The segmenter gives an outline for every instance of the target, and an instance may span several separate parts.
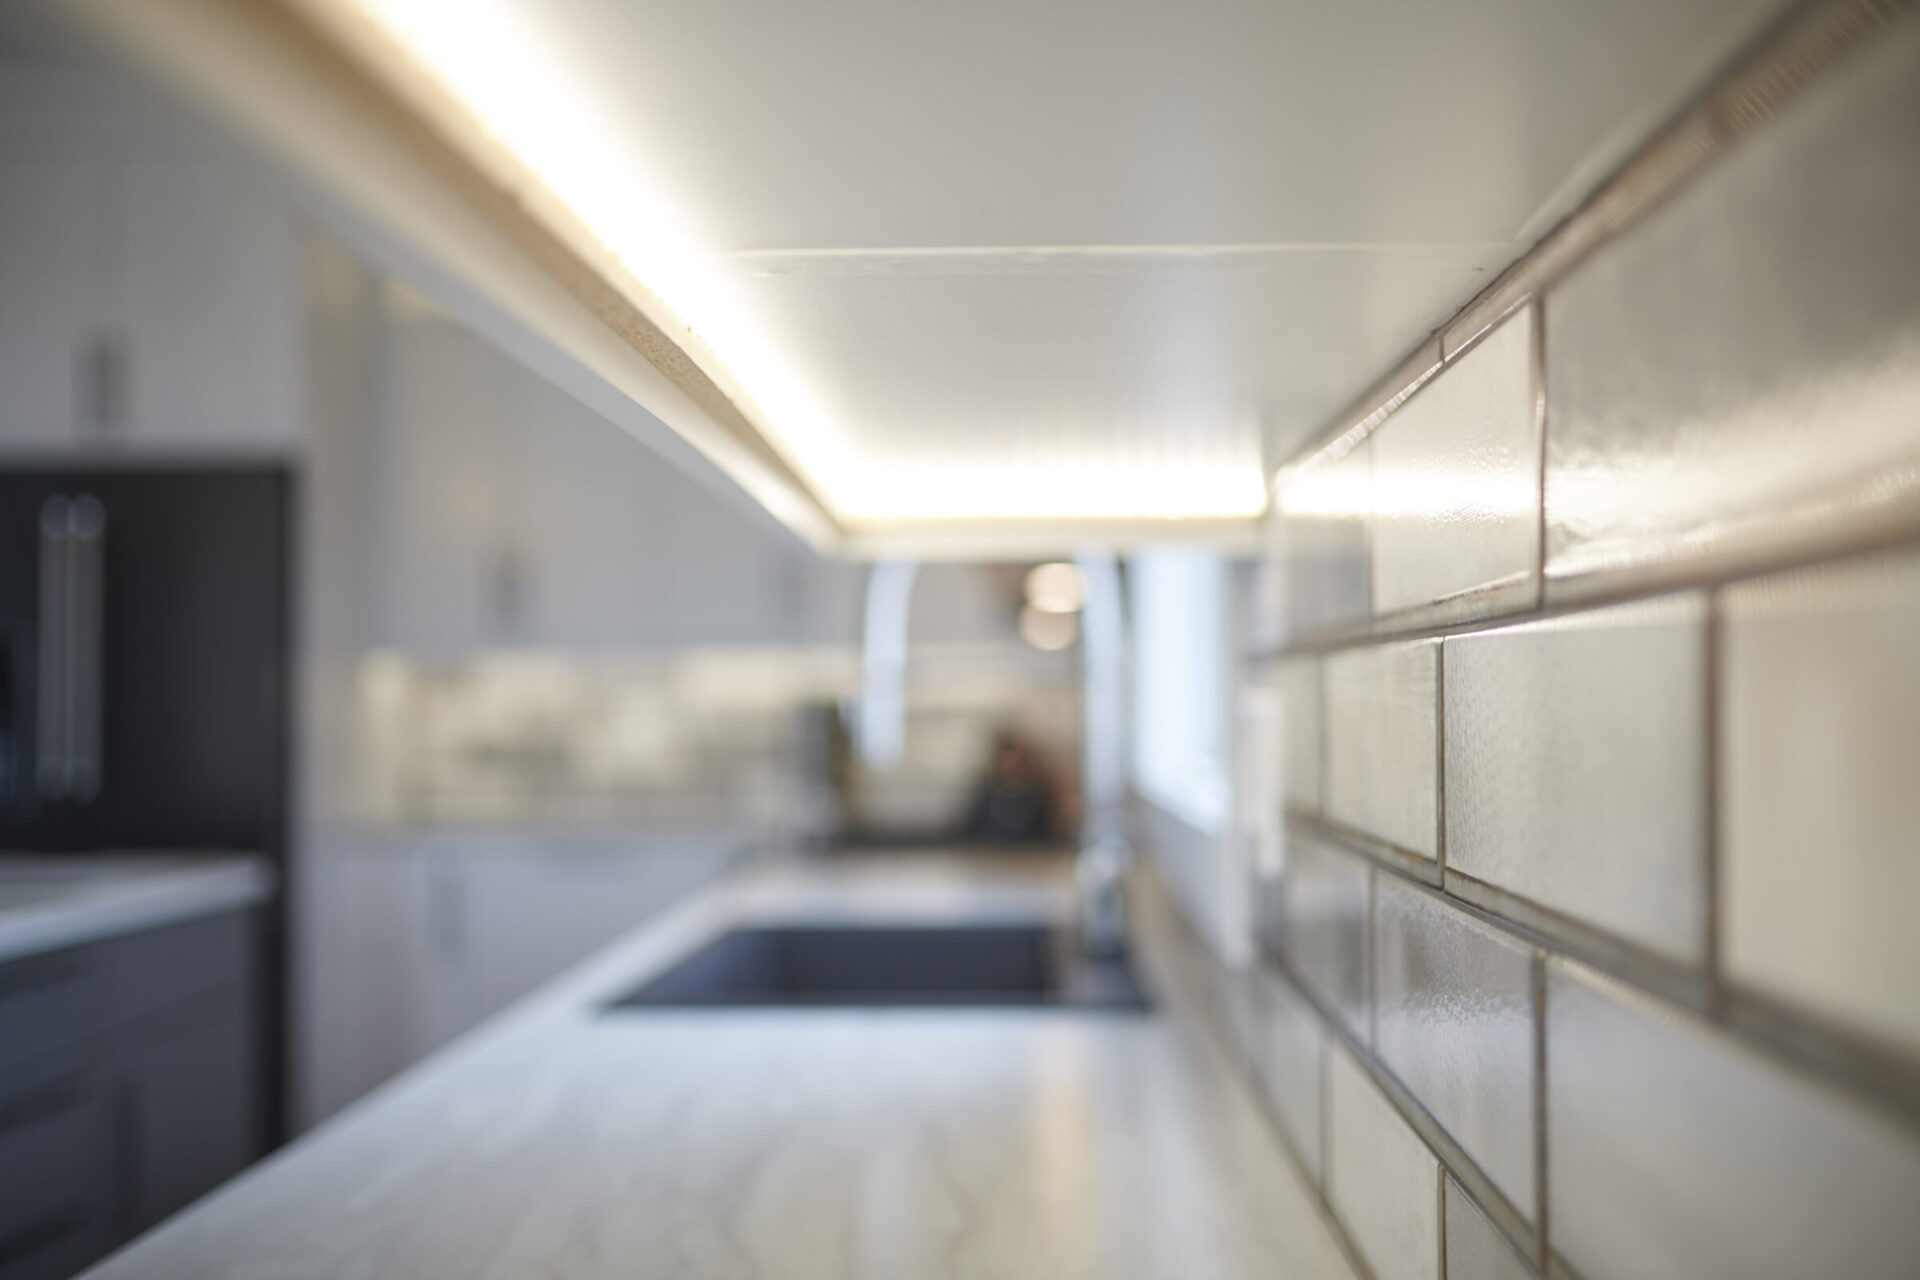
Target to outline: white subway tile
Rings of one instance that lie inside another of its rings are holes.
[[[1368,949],[1369,869],[1364,860],[1340,850],[1296,826],[1289,831],[1290,846],[1282,887],[1282,945],[1294,971],[1313,994],[1335,1012],[1350,1033],[1364,1041],[1368,1038],[1367,977]]]
[[[1920,799],[1920,556],[1910,553],[1771,577],[1728,590],[1723,597],[1722,796],[1722,934],[1725,969],[1735,981],[1920,1056]]]
[[[1549,965],[1547,1067],[1549,1185],[1552,1248],[1589,1280],[1662,1280],[1704,1276],[1775,1277],[1911,1275],[1920,1252],[1920,1144],[1913,1132],[1772,1062],[1697,1021],[1578,966],[1557,959]]]
[[[1324,664],[1326,757],[1324,787],[1325,808],[1332,818],[1377,839],[1429,859],[1437,857],[1438,798],[1437,677],[1440,645],[1438,640],[1362,647],[1331,655]]]
[[[1316,1183],[1321,1177],[1321,1122],[1322,1066],[1325,1036],[1319,1017],[1283,978],[1258,974],[1255,989],[1256,1030],[1255,1063],[1262,1085],[1291,1143]]]
[[[1331,1205],[1377,1280],[1438,1280],[1440,1263],[1439,1162],[1352,1057],[1336,1044],[1327,1057],[1328,1142],[1326,1188]]]
[[[1445,1190],[1445,1243],[1447,1280],[1528,1280],[1535,1272],[1453,1178],[1448,1177]]]
[[[1309,813],[1317,813],[1321,806],[1321,713],[1320,664],[1312,659],[1300,659],[1283,664],[1279,673],[1280,711],[1281,716],[1283,793],[1288,806]]]
[[[1907,22],[1803,96],[1628,234],[1602,250],[1546,297],[1547,410],[1546,494],[1548,597],[1562,598],[1668,574],[1704,557],[1747,558],[1920,519],[1920,263],[1913,212],[1920,204],[1914,121],[1920,109],[1920,24]]]
[[[1450,602],[1435,614],[1452,619],[1489,616],[1534,602],[1539,538],[1539,435],[1537,426],[1533,312],[1530,307],[1492,333],[1408,400],[1373,435],[1372,591],[1375,614]]]
[[[1449,639],[1445,651],[1447,867],[1527,898],[1676,960],[1697,964],[1705,959],[1706,797],[1705,600],[1690,593]]]
[[[1371,609],[1370,573],[1371,449],[1367,440],[1339,457],[1312,459],[1284,477],[1275,495],[1275,519],[1278,523],[1277,542],[1283,550],[1286,568],[1286,628],[1293,638],[1364,625]]]
[[[1440,1123],[1527,1221],[1535,1218],[1535,1028],[1531,950],[1435,897],[1385,874],[1376,878],[1373,944],[1376,1055]]]

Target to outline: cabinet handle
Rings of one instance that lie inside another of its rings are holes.
[[[104,634],[104,542],[107,512],[97,496],[82,493],[69,506],[72,625],[70,636],[70,666],[69,789],[73,799],[85,801],[96,797],[102,781],[102,749]]]
[[[36,739],[36,785],[41,796],[50,799],[64,798],[68,788],[70,680],[68,627],[70,618],[68,556],[69,499],[57,494],[44,499],[40,512],[40,557]]]
[[[80,364],[81,402],[85,407],[86,422],[102,433],[115,431],[124,424],[127,400],[128,364],[125,345],[117,336],[102,333],[83,349]]]

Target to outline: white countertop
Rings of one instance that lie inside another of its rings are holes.
[[[197,854],[97,854],[63,855],[0,853],[0,962],[259,903],[273,892],[274,875],[262,858],[239,855]]]
[[[899,860],[851,864],[790,864],[744,872],[646,924],[574,972],[413,1069],[101,1265],[97,1277],[716,1277],[1337,1277],[1353,1275],[1312,1197],[1221,1052],[1163,995],[1152,1017],[1053,1010],[662,1010],[601,1013],[600,1006],[730,925],[747,920],[1019,918],[1066,910],[1060,870]],[[1140,949],[1155,993],[1165,993],[1166,941],[1147,936]]]

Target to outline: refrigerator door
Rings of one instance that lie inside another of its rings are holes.
[[[280,846],[286,784],[284,744],[289,481],[280,469],[155,470],[0,475],[0,629],[13,673],[0,724],[0,755],[10,755],[11,769],[0,763],[0,848],[215,847],[266,851]]]

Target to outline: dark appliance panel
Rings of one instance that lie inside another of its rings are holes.
[[[289,483],[283,470],[79,471],[0,475],[0,847],[83,850],[102,848],[219,848],[276,853],[283,841]]]

